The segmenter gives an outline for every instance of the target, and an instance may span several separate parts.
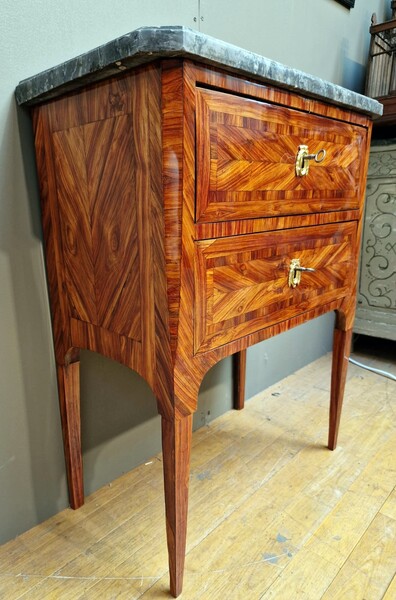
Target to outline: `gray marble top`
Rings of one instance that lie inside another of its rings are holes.
[[[374,100],[323,80],[191,29],[180,26],[166,26],[164,27],[144,27],[122,36],[95,49],[22,81],[16,89],[16,97],[18,104],[34,104],[78,88],[89,82],[96,81],[158,58],[184,57],[193,59],[241,74],[313,97],[323,99],[331,103],[356,110],[373,116],[382,114],[382,105]]]

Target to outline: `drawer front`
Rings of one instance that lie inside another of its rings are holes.
[[[279,215],[288,215],[349,209],[357,209],[359,205],[361,167],[364,154],[366,132],[364,128],[343,122],[221,92],[197,88],[197,191],[196,222],[209,222]],[[296,176],[295,167],[299,145],[306,145],[311,155],[325,149],[326,155],[322,162],[309,161],[309,173],[304,176]]]
[[[318,226],[195,242],[195,351],[199,352],[215,348],[264,328],[297,316],[320,305],[324,305],[347,295],[353,283],[356,266],[355,252],[356,222]],[[301,266],[316,269],[312,272],[301,272],[301,282],[294,288],[289,285],[289,272],[292,259],[299,259]]]

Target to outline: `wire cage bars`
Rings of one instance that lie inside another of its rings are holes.
[[[366,87],[366,94],[371,97],[376,98],[381,98],[389,96],[396,95],[396,1],[391,2],[393,14],[392,20],[381,23],[376,23],[376,15],[374,14],[372,18],[372,24],[370,28],[371,40],[367,72]]]

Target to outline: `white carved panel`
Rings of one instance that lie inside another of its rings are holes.
[[[355,331],[366,334],[391,339],[396,339],[396,145],[387,144],[382,146],[374,146],[371,150],[366,195],[365,219],[362,240],[359,280],[358,303],[355,325]]]

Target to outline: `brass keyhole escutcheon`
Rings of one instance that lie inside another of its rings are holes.
[[[292,259],[289,266],[289,274],[288,283],[289,287],[296,288],[300,284],[302,272],[315,272],[315,268],[302,267],[300,264],[300,259]]]
[[[326,155],[326,150],[324,149],[319,150],[316,154],[310,154],[309,150],[307,145],[299,145],[295,165],[295,171],[297,176],[301,177],[307,175],[309,171],[309,161],[313,160],[317,163],[321,163],[325,159]]]

